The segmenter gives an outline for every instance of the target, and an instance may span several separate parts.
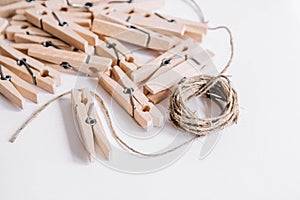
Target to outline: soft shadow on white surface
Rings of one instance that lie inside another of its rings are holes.
[[[71,99],[63,99],[59,101],[59,105],[61,109],[61,112],[63,116],[65,132],[67,136],[70,150],[71,150],[72,156],[73,161],[79,164],[87,164],[88,162],[88,155],[81,142],[75,126],[72,111]]]

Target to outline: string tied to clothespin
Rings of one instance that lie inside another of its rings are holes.
[[[25,58],[17,60],[17,64],[20,66],[25,66],[25,67],[31,76],[33,81],[34,85],[37,85],[36,77],[35,75],[28,64]]]

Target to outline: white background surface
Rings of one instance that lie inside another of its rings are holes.
[[[6,200],[27,199],[133,199],[206,199],[300,199],[300,169],[299,96],[298,88],[299,84],[300,20],[300,4],[298,0],[259,0],[245,1],[229,0],[225,1],[215,0],[198,0],[211,25],[227,24],[234,33],[236,53],[233,65],[228,73],[233,75],[232,81],[239,94],[241,110],[239,123],[223,131],[223,135],[213,152],[203,160],[198,159],[199,149],[194,145],[178,162],[159,172],[142,175],[131,175],[117,172],[105,167],[98,163],[90,165],[78,162],[74,156],[82,151],[79,140],[74,134],[74,125],[66,119],[71,111],[68,98],[55,104],[24,130],[22,137],[14,144],[8,143],[8,139],[16,129],[38,106],[27,102],[25,111],[21,112],[11,105],[4,99],[0,97],[0,199]],[[205,45],[216,53],[216,63],[223,64],[226,60],[227,50],[226,35],[222,33],[209,33]],[[193,18],[195,16],[190,9],[184,10],[179,0],[168,0],[166,12]],[[74,85],[73,78],[69,76],[64,76],[64,86],[59,88],[58,93],[68,90]],[[42,103],[53,97],[42,92]]]

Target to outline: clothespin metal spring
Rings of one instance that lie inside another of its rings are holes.
[[[55,44],[50,41],[44,41],[46,42],[42,42],[42,45],[45,47],[50,47],[51,46],[57,49],[61,49],[60,48],[59,46]]]
[[[54,17],[58,22],[59,26],[63,26],[61,27],[65,26],[68,26],[68,23],[64,21],[63,22],[53,10],[52,13],[52,14]]]
[[[2,66],[0,63],[0,72],[1,80],[10,80],[11,78],[11,76],[9,75],[4,75],[2,70]]]
[[[108,47],[106,48],[113,49],[117,59],[117,65],[120,66],[120,57],[115,43],[108,43],[106,46]]]
[[[178,55],[176,56],[175,54],[175,56],[167,58],[162,59],[161,65],[159,66],[164,66],[170,64],[171,61],[175,59],[181,58],[183,56]],[[188,59],[188,55],[184,55],[184,59],[187,60]]]
[[[124,94],[128,94],[130,96],[130,100],[132,108],[132,116],[134,119],[134,115],[136,108],[136,106],[134,100],[134,94],[133,96],[134,89],[132,88],[125,88],[123,92]]]
[[[62,62],[60,65],[61,67],[68,70],[68,69],[71,70],[72,70],[85,76],[91,76],[89,74],[82,72],[77,69],[67,62]]]
[[[92,113],[94,107],[94,103],[91,103],[89,107],[87,115],[88,115],[88,116],[85,122],[90,125],[93,126],[97,123],[97,120],[91,117],[91,113]]]
[[[84,8],[88,9],[92,7],[93,5],[93,3],[89,2],[88,2],[84,4],[80,4],[70,3],[69,0],[66,0],[68,6],[75,8]]]
[[[153,14],[157,16],[160,18],[165,20],[170,23],[176,23],[176,20],[172,19],[168,19],[160,14],[156,12]]]
[[[147,36],[147,38],[146,47],[148,47],[150,42],[151,37],[149,32],[148,34],[148,32],[137,27],[132,25],[126,25],[127,28],[137,30],[141,32],[146,34]]]
[[[17,60],[17,64],[20,66],[25,66],[25,67],[29,73],[32,77],[32,78],[34,85],[37,85],[36,77],[35,75],[26,61],[26,59],[24,58],[22,59]]]

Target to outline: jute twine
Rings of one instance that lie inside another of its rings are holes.
[[[228,62],[219,75],[215,77],[206,75],[201,75],[186,79],[187,78],[182,79],[175,88],[170,100],[170,104],[169,108],[170,114],[170,118],[176,127],[184,131],[200,136],[204,136],[210,133],[218,131],[237,122],[239,111],[237,92],[232,88],[230,79],[224,74],[231,64],[234,54],[233,39],[232,34],[229,28],[225,26],[220,26],[213,28],[208,28],[211,30],[218,30],[223,29],[227,31],[230,37],[231,54]],[[221,114],[215,117],[203,118],[198,117],[195,112],[191,111],[187,104],[188,101],[196,97],[203,97],[207,98],[218,105],[221,110]]]

